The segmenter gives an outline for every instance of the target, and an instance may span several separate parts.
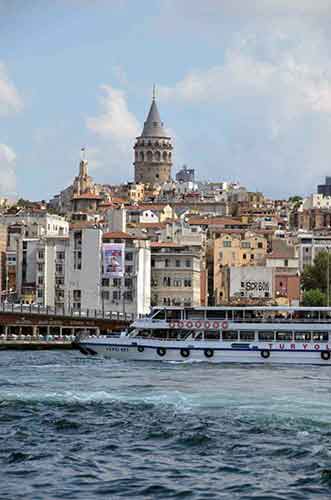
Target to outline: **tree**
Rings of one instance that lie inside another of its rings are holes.
[[[322,293],[326,294],[328,289],[328,274],[330,280],[331,270],[331,257],[328,251],[320,251],[314,260],[314,264],[306,266],[301,276],[301,284],[304,291],[314,290],[319,289]],[[331,292],[331,285],[330,290]]]
[[[311,289],[304,292],[303,301],[303,305],[307,307],[314,307],[325,306],[326,304],[326,297],[324,293],[319,289]]]

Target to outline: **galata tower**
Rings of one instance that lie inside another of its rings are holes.
[[[155,90],[154,88],[152,103],[146,120],[143,129],[141,136],[137,137],[134,147],[135,182],[154,185],[171,181],[172,154],[173,147],[171,143],[171,138],[167,135],[160,117],[155,98]]]

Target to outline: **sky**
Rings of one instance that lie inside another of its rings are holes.
[[[257,190],[276,198],[313,193],[326,174],[331,176],[331,0],[199,0],[0,0],[0,196],[21,197],[37,200],[48,199],[69,185],[77,173],[81,147],[87,148],[91,174],[96,182],[113,184],[133,180],[133,148],[135,137],[140,134],[151,102],[153,84],[157,85],[157,101],[162,119],[174,142],[173,174],[184,164],[195,169],[198,180],[239,182],[250,190]]]

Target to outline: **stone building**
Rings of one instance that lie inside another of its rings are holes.
[[[151,284],[152,306],[176,306],[193,307],[197,306],[206,301],[202,297],[205,293],[204,287],[201,286],[205,276],[201,268],[201,248],[173,242],[156,242],[151,244]]]
[[[142,132],[141,136],[137,138],[134,147],[135,182],[153,185],[159,185],[170,181],[171,177],[172,157],[172,148],[171,138],[165,131],[163,122],[161,121],[154,94],[151,107]]]

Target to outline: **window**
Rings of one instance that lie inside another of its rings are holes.
[[[250,248],[250,242],[244,241],[241,243],[241,247],[244,248]]]
[[[43,276],[39,276],[38,279],[38,285],[43,285],[44,279],[43,281]]]
[[[59,260],[64,260],[65,257],[65,253],[62,251],[57,251],[56,254],[56,259]]]
[[[42,272],[43,270],[43,264],[42,263],[38,263],[38,272]]]
[[[284,266],[287,267],[288,267],[288,259],[285,259],[284,262]]]
[[[107,300],[108,301],[110,296],[109,291],[102,291],[102,298],[103,300]]]
[[[231,240],[224,240],[223,243],[223,247],[231,247]]]
[[[113,291],[113,293],[112,297],[113,301],[119,301],[121,297],[121,292],[119,291]]]
[[[131,274],[133,271],[133,266],[126,266],[125,268],[125,272],[129,274]]]
[[[223,331],[222,333],[222,337],[224,341],[231,341],[238,340],[238,332],[236,331]]]
[[[102,281],[102,286],[105,287],[109,287],[110,282],[109,278],[103,278]]]
[[[153,267],[154,269],[155,265],[155,259],[151,259],[151,267]]]
[[[309,332],[295,332],[295,341],[301,342],[310,341],[311,339],[311,333]]]
[[[180,279],[174,279],[173,285],[175,286],[173,287],[181,287],[182,285],[182,280]]]
[[[184,282],[184,287],[191,287],[192,285],[191,279],[185,279]]]
[[[121,287],[121,279],[119,278],[114,278],[113,281],[113,287],[116,288]]]
[[[61,274],[63,274],[63,265],[61,264],[56,264],[56,273]]]
[[[249,341],[254,341],[255,339],[255,332],[253,331],[241,331],[240,334],[240,340]]]
[[[253,260],[254,260],[254,256],[255,258],[254,254],[251,254],[250,259]]]
[[[76,303],[76,301],[80,301],[81,297],[81,290],[73,290],[73,299]]]
[[[292,332],[286,331],[282,331],[284,332],[276,332],[276,340],[279,341],[291,341],[293,340],[293,336]]]
[[[58,287],[59,286],[63,286],[64,284],[64,277],[56,277],[55,281],[55,285]]]
[[[133,284],[133,280],[130,278],[126,278],[125,281],[125,287],[128,288],[132,288]]]
[[[165,267],[169,267],[169,259],[165,259]]]
[[[126,253],[126,260],[129,261],[133,261],[133,254],[131,251],[130,253]]]
[[[329,337],[328,333],[324,332],[312,332],[312,338],[313,342],[317,342],[321,341],[323,342],[327,342]]]
[[[275,335],[273,331],[262,331],[258,333],[258,340],[261,341],[269,342],[274,341],[274,337]]]
[[[246,254],[243,254],[243,259],[246,260],[247,256]]]
[[[176,267],[180,267],[180,263],[181,265],[180,260],[176,260],[175,265]]]
[[[191,260],[189,259],[185,261],[185,267],[190,268],[191,266]]]
[[[260,249],[264,248],[263,247],[263,243],[262,242],[258,242],[257,247]]]
[[[171,278],[169,277],[164,277],[163,280],[163,286],[168,287],[172,286],[171,285]]]
[[[134,301],[133,300],[133,295],[132,290],[128,290],[126,291],[125,291],[124,295],[125,301],[130,302]]]

